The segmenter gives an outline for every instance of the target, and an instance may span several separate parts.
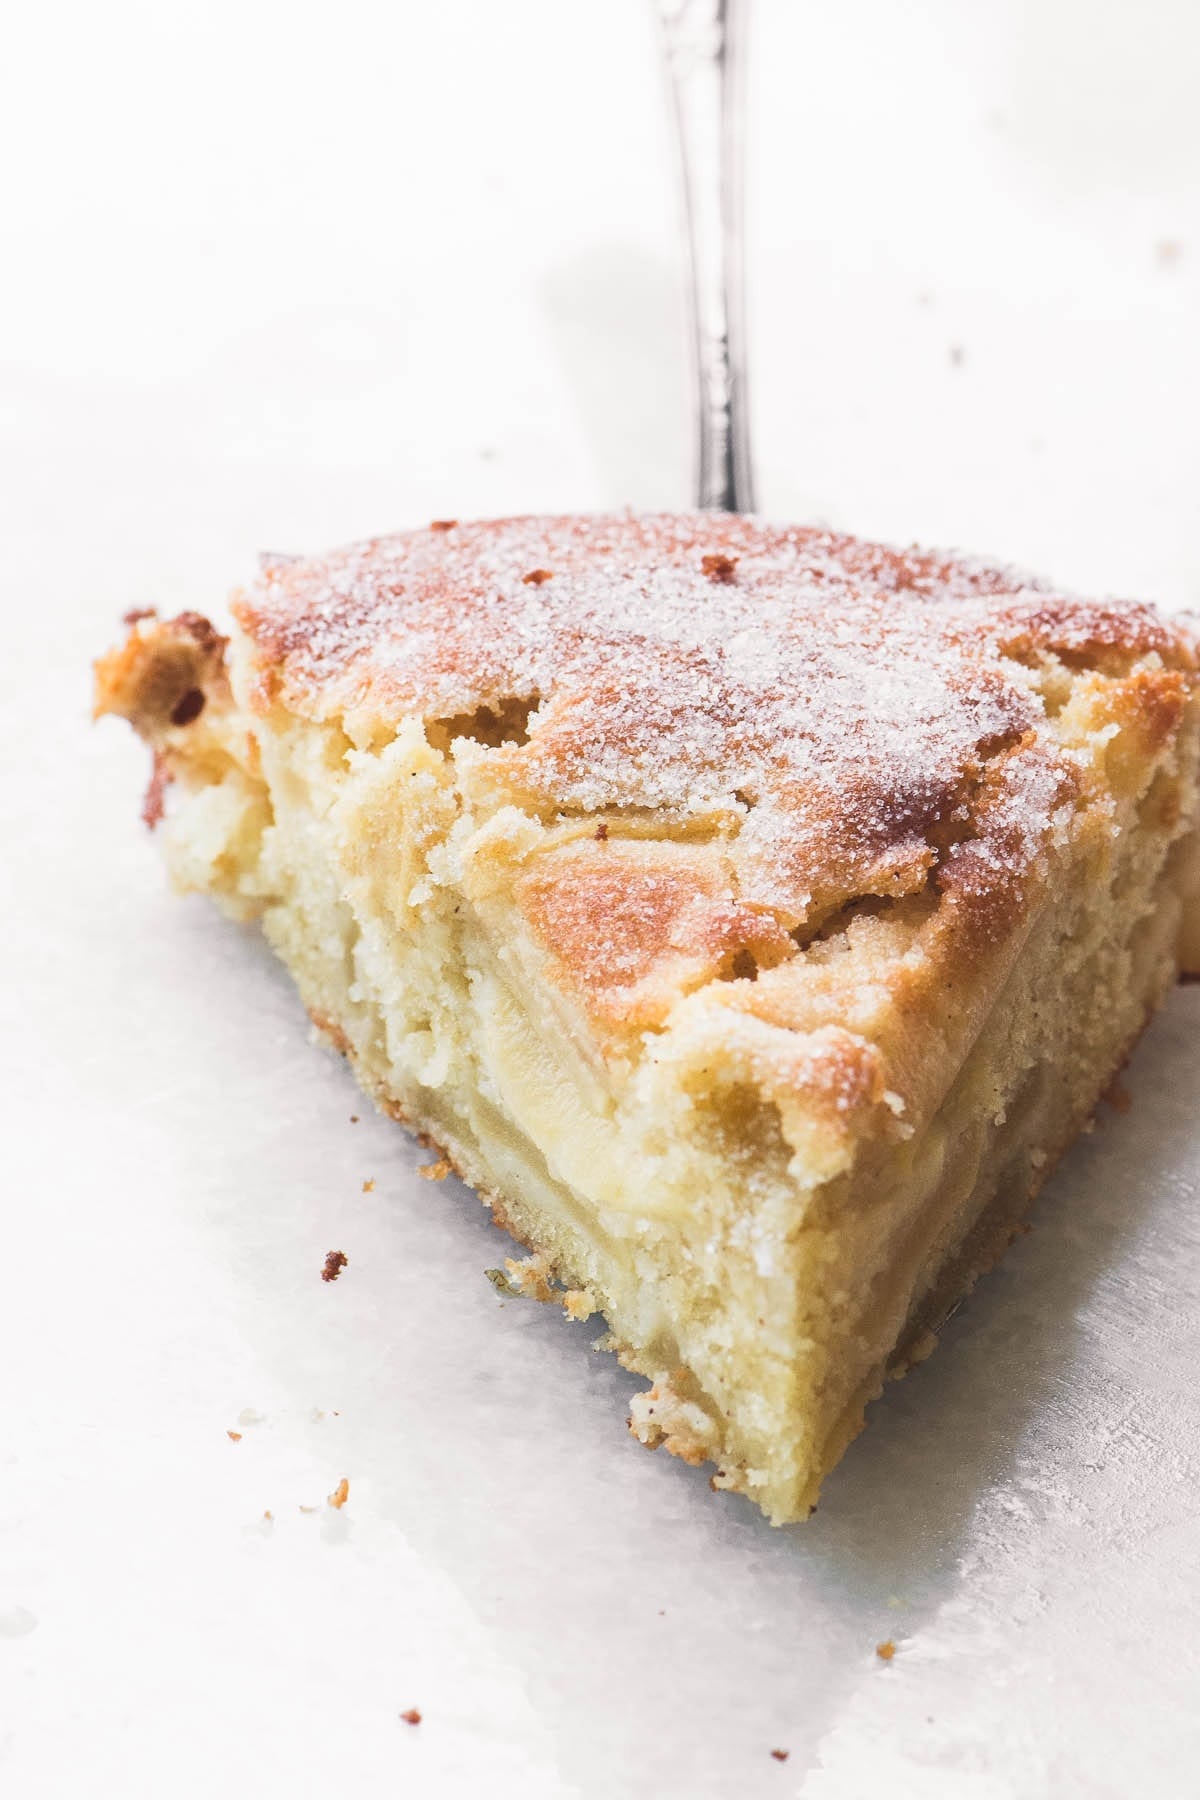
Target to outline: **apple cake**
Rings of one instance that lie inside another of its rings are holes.
[[[228,637],[199,615],[131,616],[127,640],[98,663],[97,710],[126,716],[154,752],[144,817],[161,830],[172,878],[260,926],[293,975],[314,1022],[348,1058],[376,1104],[428,1137],[530,1254],[509,1264],[511,1284],[607,1321],[611,1348],[652,1384],[635,1398],[630,1426],[642,1442],[715,1467],[711,1484],[747,1494],[776,1523],[804,1518],[888,1375],[926,1353],[945,1314],[999,1253],[1176,977],[1200,966],[1200,678],[1196,635],[1142,604],[1082,601],[1000,566],[738,517],[621,515],[439,523],[311,559],[265,558],[255,586],[234,596]]]

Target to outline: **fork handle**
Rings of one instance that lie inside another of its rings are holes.
[[[686,212],[697,411],[696,501],[700,509],[749,513],[756,509],[747,416],[742,213],[743,159],[742,65],[747,0],[656,0],[677,134]]]

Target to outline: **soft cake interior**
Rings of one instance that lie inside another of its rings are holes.
[[[513,1282],[581,1317],[602,1311],[619,1356],[653,1382],[634,1402],[631,1426],[642,1441],[715,1466],[714,1485],[746,1491],[776,1522],[803,1518],[890,1369],[922,1354],[946,1309],[1002,1249],[1057,1156],[1081,1126],[1181,965],[1197,962],[1197,707],[1174,711],[1169,731],[1129,685],[1146,659],[1091,670],[1044,654],[1025,672],[1057,740],[1070,748],[1081,775],[1010,911],[983,923],[939,886],[940,845],[922,887],[901,896],[845,896],[813,928],[742,945],[692,968],[686,932],[672,951],[671,1001],[646,1023],[632,1003],[612,1017],[562,962],[590,927],[604,968],[636,966],[641,916],[598,914],[595,882],[620,869],[620,890],[661,894],[744,822],[736,815],[679,824],[635,810],[541,817],[496,788],[495,763],[527,727],[519,708],[439,721],[410,714],[374,742],[255,699],[251,651],[237,636],[230,661],[194,620],[185,628],[146,621],[100,673],[103,703],[128,713],[151,740],[171,793],[164,841],[177,884],[209,892],[237,917],[257,920],[295,977],[314,1022],[346,1053],[377,1103],[434,1140],[531,1253]],[[579,893],[583,919],[553,914]]]

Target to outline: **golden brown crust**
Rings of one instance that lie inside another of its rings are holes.
[[[183,729],[199,718],[212,692],[228,698],[224,654],[228,640],[220,635],[208,620],[191,611],[161,622],[151,613],[140,609],[125,618],[130,630],[124,643],[98,660],[95,669],[95,718],[111,712],[127,718],[142,736],[153,742],[172,728]]]
[[[847,1045],[875,1044],[869,1087],[902,1092],[910,1125],[938,1096],[1003,977],[1019,924],[1050,877],[1052,842],[1085,802],[1097,800],[1097,835],[1110,831],[1112,805],[1174,733],[1197,682],[1195,641],[1144,606],[1071,600],[1008,570],[917,550],[897,551],[814,530],[770,528],[747,519],[690,515],[452,522],[351,548],[317,560],[266,558],[259,587],[233,609],[251,640],[256,699],[334,722],[374,744],[386,740],[405,711],[421,715],[431,744],[460,758],[459,779],[479,820],[512,803],[552,828],[535,853],[518,859],[510,894],[555,983],[578,1003],[598,1039],[659,1029],[686,996],[807,1036],[804,1076],[844,1115]],[[98,708],[127,714],[157,752],[146,817],[156,821],[181,747],[203,733],[228,696],[222,637],[194,614],[164,622],[137,617],[127,643],[98,666]],[[939,1057],[920,1050],[929,1016],[952,1011]],[[831,1026],[842,1030],[826,1082],[814,1072]],[[1101,764],[1077,751],[1089,734],[1112,735]],[[855,955],[825,964],[821,940],[845,941]]]
[[[353,1048],[345,1032],[339,1024],[327,1015],[315,1009],[309,1008],[309,1019],[315,1030],[322,1035],[336,1052],[348,1058],[352,1058]]]
[[[226,657],[229,642],[207,619],[191,611],[163,621],[147,609],[138,609],[126,616],[127,638],[95,664],[94,716],[111,713],[126,717],[150,748],[152,767],[142,806],[142,821],[153,830],[170,814],[185,811],[191,797],[204,790],[221,790],[228,809],[221,829],[210,836],[208,848],[226,859],[220,867],[201,855],[184,882],[220,893],[230,910],[243,919],[260,915],[265,895],[245,892],[238,885],[238,859],[270,823],[270,808],[262,778],[261,757],[252,722],[235,700]],[[235,853],[227,834],[235,818],[247,839]]]
[[[545,820],[591,816],[604,826],[653,816],[660,837],[708,830],[733,844],[724,923],[701,907],[714,955],[752,943],[751,916],[761,922],[767,957],[785,932],[814,929],[849,901],[920,893],[931,879],[975,908],[984,934],[1003,930],[1075,779],[1070,758],[1048,723],[1045,672],[1094,667],[1105,681],[1134,681],[1125,703],[1164,731],[1196,671],[1195,646],[1146,606],[1072,600],[1012,571],[938,553],[891,549],[812,529],[770,527],[744,517],[665,515],[511,519],[403,534],[272,569],[233,609],[254,647],[257,702],[344,724],[356,742],[382,742],[405,714],[419,714],[432,734],[491,747],[469,780],[477,806],[517,805]],[[593,932],[590,961],[579,930],[615,891],[599,872],[551,922],[536,883],[525,889],[539,928],[604,1013],[613,988],[633,988],[631,1023],[643,1017],[642,977],[614,983],[605,942]],[[646,907],[644,943],[659,931],[667,955],[676,909],[664,890]]]
[[[558,985],[574,997],[599,1035],[658,1029],[685,995],[714,985],[713,1002],[795,1030],[839,1022],[846,968],[824,1007],[808,945],[881,908],[925,907],[920,957],[862,957],[861,992],[889,993],[888,1080],[917,1093],[903,1022],[914,1020],[914,1041],[948,971],[972,971],[957,995],[964,1040],[1003,972],[1002,946],[1045,882],[1055,830],[1083,801],[1088,778],[1074,747],[1087,732],[1113,732],[1103,787],[1131,786],[1177,726],[1197,679],[1194,640],[1143,606],[1071,600],[1008,570],[918,550],[897,551],[814,530],[771,528],[743,518],[687,516],[449,521],[312,560],[266,558],[259,587],[233,609],[251,640],[256,700],[332,721],[377,744],[415,711],[437,749],[464,753],[459,775],[478,818],[511,803],[549,824],[578,821],[586,841],[547,841],[514,878],[514,900]],[[145,816],[156,823],[179,751],[212,723],[228,696],[223,638],[194,614],[135,620],[127,643],[97,666],[97,708],[128,715],[157,752]]]
[[[995,649],[1011,658],[1039,651],[1081,658],[1179,654],[1179,634],[1143,604],[1084,601],[1054,593],[1020,572],[939,553],[894,549],[811,528],[767,526],[751,519],[717,515],[521,517],[404,533],[355,545],[325,557],[268,564],[259,586],[235,602],[235,615],[256,646],[260,676],[270,676],[286,705],[306,716],[330,717],[365,705],[386,720],[409,710],[437,717],[471,710],[509,692],[539,693],[526,679],[537,656],[550,674],[568,675],[588,646],[611,661],[648,638],[697,667],[734,624],[762,634],[761,650],[773,640],[841,633],[866,670],[894,628],[902,650],[905,613],[927,628],[929,654],[936,655],[944,638],[971,639],[985,622]],[[735,658],[726,658],[717,682],[731,701],[737,688]],[[672,672],[669,656],[661,666],[662,686]]]
[[[1131,657],[1155,652],[1165,657],[1187,653],[1179,633],[1161,619],[1154,609],[1140,602],[1086,601],[1058,594],[1037,594],[998,608],[995,619],[998,644],[1005,655],[1052,654],[1083,667],[1108,661],[1111,670],[1120,671]]]
[[[228,642],[205,617],[189,611],[162,622],[152,609],[137,608],[124,615],[128,632],[125,641],[97,661],[94,672],[94,718],[112,713],[126,718],[152,749],[152,770],[142,803],[141,820],[153,831],[166,814],[166,796],[180,762],[199,762],[221,742],[223,726],[233,710],[225,657]]]
[[[789,934],[770,913],[745,906],[733,897],[731,875],[709,848],[641,842],[623,844],[606,834],[602,839],[574,843],[538,857],[517,884],[515,899],[539,940],[553,955],[561,982],[578,988],[592,1013],[639,1029],[659,1023],[681,994],[724,972],[733,978],[778,961],[795,949]]]

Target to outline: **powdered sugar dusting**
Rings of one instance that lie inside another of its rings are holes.
[[[379,735],[409,713],[444,720],[512,700],[534,705],[527,742],[491,751],[496,780],[541,812],[651,809],[670,819],[736,815],[742,896],[797,920],[846,893],[907,893],[922,884],[935,857],[930,836],[964,809],[969,821],[984,767],[1012,751],[1007,812],[974,867],[1021,864],[1037,851],[1063,787],[1063,752],[1047,728],[1041,698],[1019,656],[1131,654],[1169,647],[1171,637],[1149,609],[1073,601],[1016,572],[971,559],[891,549],[825,532],[715,515],[522,518],[413,532],[360,544],[322,559],[268,567],[258,588],[234,610],[254,641],[265,678],[285,705],[311,718],[345,717],[356,736]]]

